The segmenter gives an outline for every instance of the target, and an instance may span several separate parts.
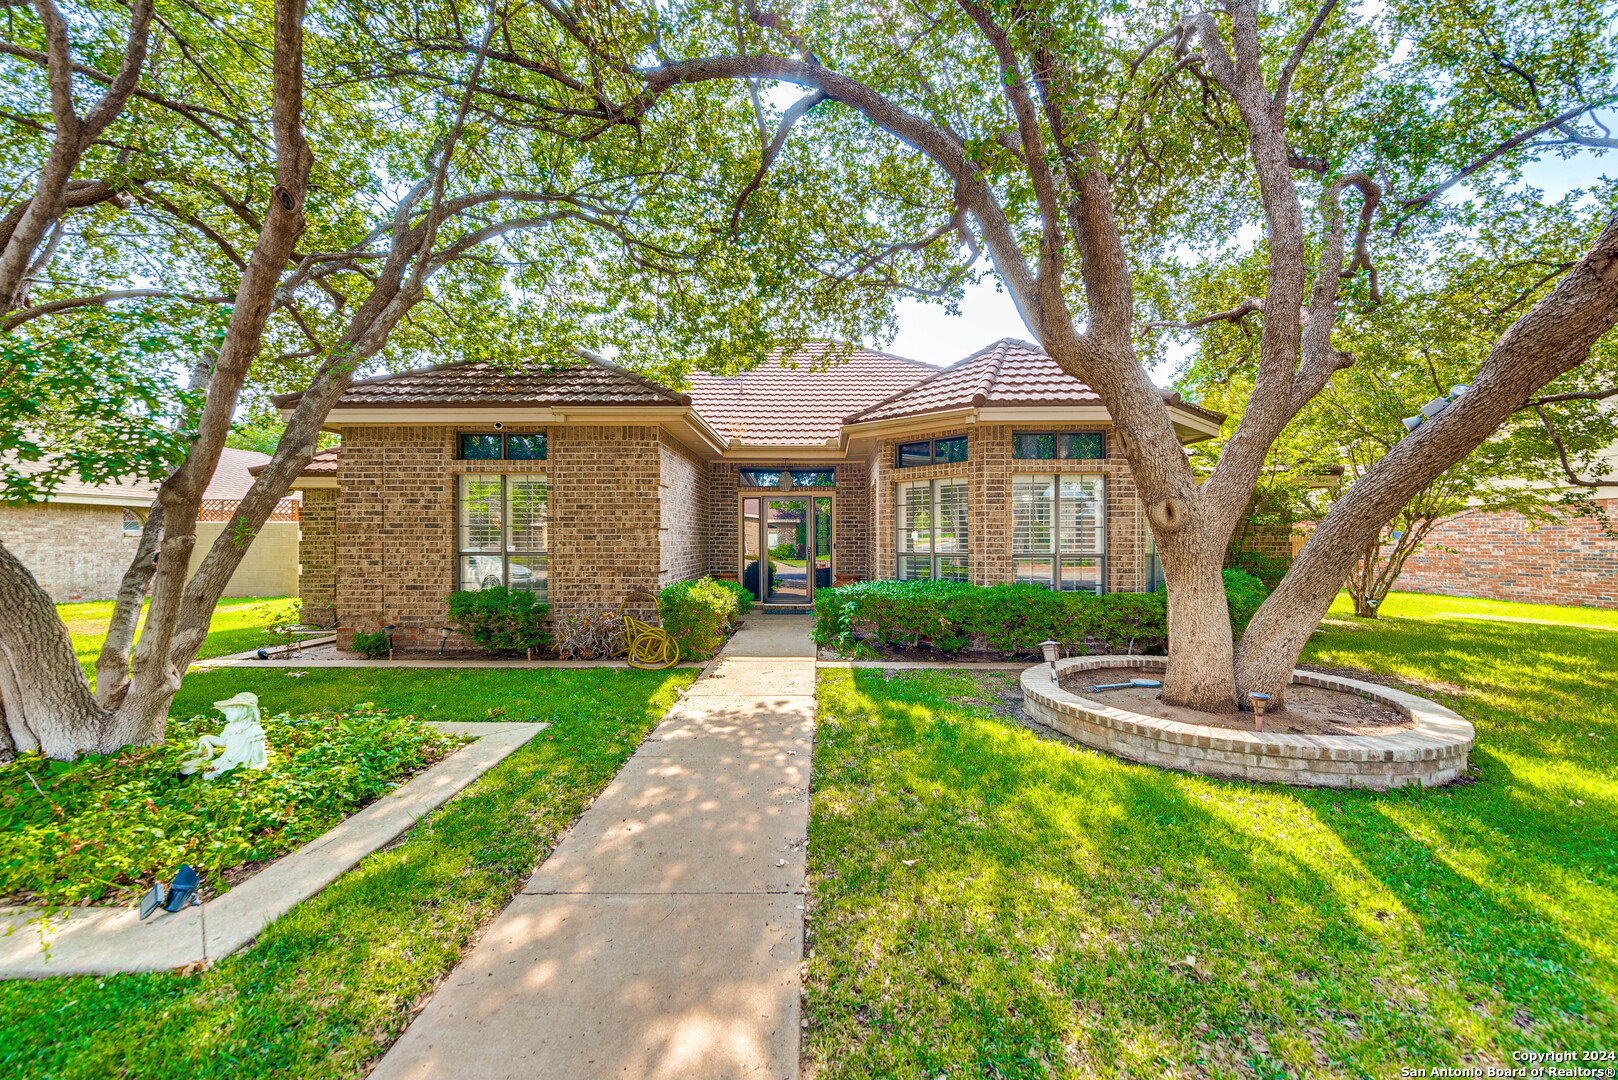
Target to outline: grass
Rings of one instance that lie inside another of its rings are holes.
[[[213,702],[245,690],[258,694],[263,712],[296,714],[345,708],[362,701],[374,701],[399,714],[410,714],[429,721],[556,721],[566,716],[597,716],[617,710],[626,668],[548,669],[498,669],[345,668],[301,669],[292,663],[285,668],[230,668],[188,673],[170,709],[171,716],[189,716],[210,712]],[[306,671],[296,678],[288,673]]]
[[[277,615],[277,609],[287,601],[287,597],[252,597],[220,600],[211,620],[209,632],[197,654],[198,659],[228,655],[276,643],[276,639],[264,631],[264,626]],[[56,604],[58,614],[69,630],[75,653],[86,675],[94,686],[94,664],[105,639],[113,608],[113,601]],[[148,600],[143,606],[142,619],[149,604]]]
[[[494,697],[481,697],[493,672],[464,673],[443,691],[471,700],[467,712],[486,700],[518,701],[529,714],[555,718],[555,724],[407,834],[399,845],[372,855],[317,896],[274,923],[249,947],[202,973],[70,978],[0,984],[0,1071],[9,1076],[73,1080],[121,1076],[185,1080],[219,1076],[362,1077],[468,946],[474,933],[503,906],[565,829],[611,778],[695,671],[677,669],[663,672],[521,671],[531,687],[515,698],[504,683]],[[335,701],[349,694],[352,684],[289,680],[284,682]],[[227,673],[189,674],[182,694]],[[402,712],[407,697],[391,698],[383,688],[376,703]]]
[[[1304,662],[1377,671],[1454,708],[1477,724],[1481,783],[1394,794],[1261,787],[1154,770],[1036,736],[993,712],[994,695],[970,676],[930,672],[890,678],[864,670],[822,676],[810,836],[811,889],[804,1054],[817,1080],[860,1077],[1235,1076],[1396,1076],[1404,1066],[1512,1064],[1513,1050],[1614,1050],[1618,1041],[1618,679],[1618,634],[1566,626],[1437,617],[1447,611],[1606,624],[1612,613],[1394,594],[1379,621],[1354,620],[1342,603],[1309,645]]]

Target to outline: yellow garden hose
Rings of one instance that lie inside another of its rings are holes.
[[[627,655],[627,662],[633,667],[654,670],[673,666],[680,658],[679,645],[668,632],[658,627],[625,614],[624,609],[632,599],[649,599],[656,605],[657,597],[647,592],[632,592],[620,604],[619,617],[624,629],[624,644],[614,655]]]

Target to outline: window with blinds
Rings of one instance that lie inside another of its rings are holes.
[[[897,562],[896,577],[900,580],[926,579],[956,581],[967,581],[969,531],[968,522],[968,481],[962,477],[938,480],[906,482],[896,485]]]
[[[477,590],[499,586],[536,593],[543,603],[548,593],[548,549],[547,490],[545,474],[460,474],[458,493],[457,551],[458,589]]]
[[[1012,548],[1015,581],[1066,591],[1088,591],[1099,595],[1104,589],[1105,547],[1105,509],[1104,476],[1085,474],[1046,475],[1014,475],[1012,487]]]

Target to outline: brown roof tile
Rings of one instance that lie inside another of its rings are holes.
[[[317,450],[309,463],[299,475],[304,476],[337,476],[338,467],[338,447],[333,446]],[[252,476],[258,477],[267,466],[267,461],[253,466],[248,470]]]
[[[811,342],[789,355],[775,354],[754,370],[731,376],[692,373],[690,394],[696,410],[720,433],[749,445],[819,445],[838,436],[844,417],[918,382],[939,369],[932,365],[865,348],[853,348],[844,360],[839,353],[845,346],[832,342]]]
[[[465,361],[402,372],[355,382],[340,396],[335,408],[380,407],[481,406],[690,405],[687,396],[596,357],[587,356],[570,364],[551,368],[510,372],[484,361]],[[274,397],[275,405],[285,408],[297,405],[301,392]]]
[[[1006,337],[913,385],[846,417],[845,423],[854,424],[990,405],[1011,406],[1101,406],[1100,396],[1086,384],[1063,371],[1037,344]],[[1177,393],[1162,392],[1167,402],[1215,420],[1223,420],[1222,415],[1182,401]]]
[[[270,459],[268,455],[252,451],[224,448],[214,472],[203,494],[203,499],[239,502],[251,487],[254,477]],[[64,480],[53,489],[51,500],[61,502],[73,502],[77,498],[117,499],[130,505],[146,505],[156,498],[159,484],[137,478],[122,478],[98,484],[90,483],[71,477]],[[44,471],[49,462],[24,462],[8,456],[8,464],[22,473],[38,473]]]

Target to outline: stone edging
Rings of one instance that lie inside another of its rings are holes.
[[[161,971],[218,959],[241,948],[292,907],[322,890],[369,854],[392,841],[550,725],[546,723],[435,723],[430,725],[441,732],[478,736],[474,741],[211,902],[173,914],[157,913],[142,924],[134,908],[74,908],[41,921],[39,910],[13,909],[0,913],[0,979]]]
[[[1396,709],[1414,721],[1414,730],[1386,736],[1320,736],[1232,730],[1163,719],[1109,706],[1061,689],[1054,681],[1049,663],[1024,669],[1020,681],[1029,715],[1086,745],[1134,761],[1201,774],[1269,783],[1384,789],[1410,785],[1435,786],[1447,783],[1463,773],[1476,736],[1472,724],[1448,708],[1382,685],[1295,669],[1292,684],[1363,694]],[[1093,656],[1057,661],[1057,673],[1105,668],[1162,668],[1166,657]]]

